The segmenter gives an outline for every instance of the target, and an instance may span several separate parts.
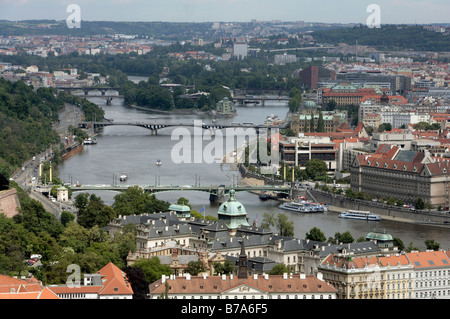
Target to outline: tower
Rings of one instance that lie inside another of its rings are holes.
[[[239,256],[238,267],[238,278],[241,279],[246,279],[248,278],[247,267],[248,263],[247,256],[245,252],[244,243],[244,238],[242,238],[241,242],[240,240],[241,247],[241,251]]]

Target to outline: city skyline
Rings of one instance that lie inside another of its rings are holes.
[[[450,12],[450,3],[445,0],[396,0],[392,1],[382,0],[375,2],[371,0],[347,0],[343,3],[329,0],[322,0],[320,7],[313,0],[282,0],[278,1],[268,0],[173,0],[158,3],[154,1],[134,0],[114,0],[110,1],[100,0],[92,1],[80,0],[76,1],[70,0],[61,1],[49,0],[38,1],[34,0],[0,0],[0,19],[13,21],[46,19],[55,20],[65,20],[70,14],[66,9],[71,4],[77,4],[80,8],[82,21],[156,21],[179,22],[212,22],[216,21],[233,22],[248,22],[252,20],[265,21],[279,20],[284,21],[297,21],[331,23],[365,23],[371,12],[367,12],[368,5],[377,4],[380,9],[381,24],[413,24],[448,23],[447,13]]]

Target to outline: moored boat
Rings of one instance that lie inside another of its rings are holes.
[[[304,213],[317,213],[324,212],[324,209],[322,205],[314,203],[304,202],[287,202],[289,203],[284,203],[280,205],[279,206],[280,209]]]
[[[340,218],[355,219],[362,220],[377,221],[382,220],[380,216],[370,212],[371,211],[363,211],[351,210],[347,210],[349,211],[342,212],[339,216]]]
[[[120,178],[119,176],[120,180],[121,181],[125,181],[129,178],[128,177],[126,173],[121,173]]]

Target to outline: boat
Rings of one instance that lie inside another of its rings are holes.
[[[324,208],[320,204],[305,202],[287,202],[289,203],[284,203],[280,205],[279,206],[280,209],[288,210],[297,212],[308,213],[315,213],[324,212]]]
[[[121,173],[120,178],[119,176],[120,180],[121,181],[125,181],[129,178],[128,177],[126,173]]]
[[[281,124],[281,120],[279,119],[277,115],[271,114],[265,118],[267,119],[265,120],[264,125],[269,126],[275,126]]]
[[[161,160],[159,158],[156,162],[156,166],[157,164],[158,166],[162,164]]]
[[[382,219],[381,218],[380,216],[370,212],[371,211],[361,211],[353,210],[349,210],[345,212],[343,212],[338,216],[341,218],[355,219],[362,220],[378,221]]]
[[[88,138],[87,140],[86,138],[83,142],[83,145],[93,145],[97,144],[97,142],[95,138],[94,139]]]

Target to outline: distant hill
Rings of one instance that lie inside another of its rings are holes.
[[[362,25],[351,28],[340,28],[313,32],[312,35],[316,41],[322,43],[335,44],[344,43],[354,45],[357,41],[359,45],[365,45],[383,49],[394,50],[406,50],[410,49],[418,51],[450,51],[450,35],[444,35],[439,33],[426,30],[421,26],[391,25],[382,25],[381,28],[370,28]]]

